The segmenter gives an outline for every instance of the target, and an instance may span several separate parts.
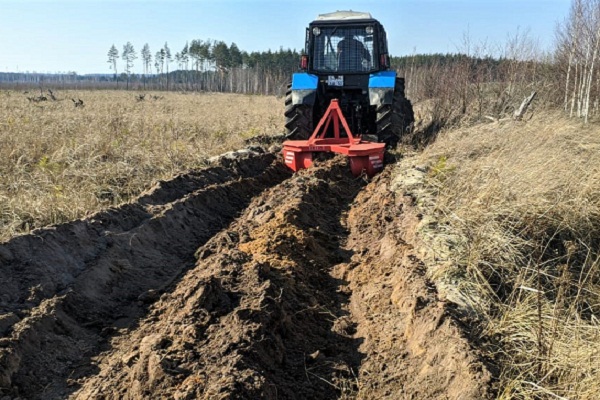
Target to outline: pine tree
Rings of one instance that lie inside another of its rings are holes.
[[[234,67],[238,67],[242,66],[243,62],[242,54],[238,47],[235,43],[232,43],[229,48],[230,60],[231,66]]]
[[[148,43],[146,43],[143,47],[141,51],[142,60],[143,64],[144,76],[144,87],[145,89],[146,81],[146,74],[147,74],[152,71],[151,70],[152,57],[150,49]]]
[[[164,55],[164,59],[166,63],[167,84],[167,91],[169,88],[169,65],[172,59],[172,57],[170,49],[166,41],[165,44],[163,48]]]
[[[187,41],[184,47],[180,53],[181,59],[183,65],[183,69],[187,70],[188,69],[189,53],[189,46]]]
[[[164,72],[165,57],[165,53],[164,48],[161,48],[155,55],[155,66],[158,74],[162,75]],[[161,80],[159,77],[159,82],[161,82]],[[161,89],[162,87],[162,82],[161,84]]]
[[[152,57],[150,49],[148,43],[146,43],[143,47],[141,51],[141,53],[144,69],[144,74],[148,74],[151,70]]]
[[[129,87],[129,85],[131,70],[133,66],[133,62],[137,57],[135,50],[133,46],[129,41],[123,46],[122,59],[126,62],[125,66],[125,70],[127,77],[127,90]]]
[[[229,49],[225,42],[221,41],[218,41],[214,43],[212,50],[212,55],[218,70],[225,71],[231,66],[231,57]]]
[[[117,75],[117,60],[119,57],[119,53],[117,49],[114,44],[113,44],[109,50],[108,55],[108,59],[107,61],[110,65],[110,70],[111,68],[114,72],[114,77],[116,81]]]

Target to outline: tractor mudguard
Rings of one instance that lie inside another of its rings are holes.
[[[393,101],[394,91],[396,80],[396,72],[392,71],[383,71],[370,74],[369,79],[369,97],[370,105],[374,106],[378,106],[386,104],[392,104]]]
[[[292,92],[292,104],[296,105],[300,104],[313,105],[316,99],[316,94],[318,83],[318,77],[319,76],[307,73],[294,73],[292,79],[292,84],[291,88]]]

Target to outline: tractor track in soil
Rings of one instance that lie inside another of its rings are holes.
[[[426,277],[415,251],[417,214],[412,210],[411,199],[389,191],[390,168],[369,183],[351,176],[344,158],[336,157],[292,176],[273,153],[221,159],[219,165],[162,182],[130,204],[83,219],[18,237],[0,246],[0,390],[0,399],[27,398],[129,399],[148,398],[264,399],[401,398],[477,399],[489,397],[490,376]]]

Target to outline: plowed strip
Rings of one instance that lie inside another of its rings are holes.
[[[396,197],[385,187],[389,176],[384,174],[360,193],[364,183],[351,177],[342,162],[337,161],[299,174],[260,195],[234,223],[198,250],[199,261],[169,294],[156,303],[152,313],[135,331],[117,339],[114,349],[100,357],[100,373],[84,380],[76,398],[141,398],[154,396],[179,399],[329,399],[333,398],[402,399],[480,399],[488,397],[489,375],[477,358],[443,304],[437,301],[435,289],[429,285],[410,242],[414,240],[414,216],[406,199]]]
[[[342,249],[340,240],[346,235],[340,223],[341,216],[362,186],[362,182],[352,177],[342,161],[332,166],[328,165],[306,171],[265,192],[228,228],[199,249],[199,261],[194,269],[190,270],[170,295],[161,298],[148,318],[136,331],[119,339],[117,347],[101,360],[99,375],[85,382],[76,398],[136,398],[152,396],[171,398],[299,398],[333,398],[337,392],[336,386],[351,378],[351,372],[360,363],[359,340],[352,337],[352,326],[339,323],[348,296],[338,292],[340,282],[329,274],[331,266],[347,259],[350,254]]]
[[[352,294],[349,306],[353,320],[357,322],[356,336],[364,339],[359,351],[365,354],[357,378],[359,388],[353,395],[362,399],[450,399],[475,400],[491,398],[490,390],[491,376],[466,338],[461,328],[451,316],[451,306],[439,300],[435,288],[425,277],[425,269],[419,259],[419,243],[416,232],[419,217],[413,208],[411,198],[395,194],[389,190],[390,168],[361,192],[348,216],[347,225],[350,232],[348,247],[355,253],[350,263],[338,265],[333,274],[340,279],[349,282],[348,289]]]
[[[91,219],[56,229],[56,237],[45,232],[46,243],[37,252],[51,256],[75,242],[69,253],[45,266],[42,257],[32,262],[25,259],[26,249],[17,258],[10,244],[0,247],[0,257],[14,257],[3,276],[13,289],[8,302],[3,303],[6,336],[0,340],[0,386],[5,393],[33,398],[124,399],[155,398],[194,399],[320,399],[343,398],[388,399],[488,399],[490,376],[425,275],[418,257],[417,218],[409,200],[388,190],[389,169],[369,183],[351,176],[345,158],[336,158],[289,177],[288,172],[264,162],[271,156],[263,156],[260,173],[249,165],[228,165],[225,172],[161,184],[161,189],[122,210],[132,210],[129,222],[121,210],[105,220],[114,230],[99,229]],[[66,275],[45,279],[47,271]]]
[[[108,345],[107,340],[120,329],[134,326],[138,318],[144,314],[148,304],[156,300],[165,288],[177,280],[186,269],[193,266],[195,249],[224,227],[247,206],[251,199],[265,189],[288,177],[289,173],[275,161],[275,155],[269,154],[238,160],[229,166],[208,169],[205,174],[194,174],[192,179],[176,178],[181,184],[174,195],[164,183],[135,203],[82,220],[23,236],[0,246],[0,277],[2,286],[0,309],[0,392],[34,398],[63,397],[69,390],[70,379],[94,370],[88,359]]]

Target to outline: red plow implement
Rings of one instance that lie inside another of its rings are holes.
[[[348,155],[352,174],[358,176],[365,172],[370,178],[383,169],[383,163],[385,144],[362,141],[360,137],[354,137],[342,112],[337,99],[333,99],[309,140],[288,140],[283,143],[283,153],[285,164],[295,172],[301,169],[309,168],[312,164],[313,152],[333,152]],[[333,124],[333,137],[325,137],[332,122]],[[346,133],[347,137],[342,137],[340,123]]]

